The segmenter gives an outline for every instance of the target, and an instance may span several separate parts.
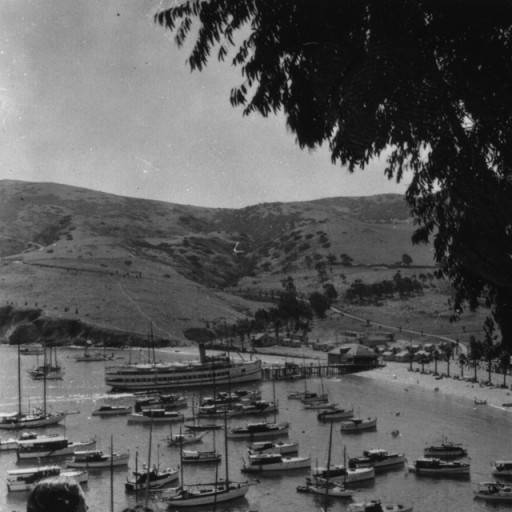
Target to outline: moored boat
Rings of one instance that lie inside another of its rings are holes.
[[[146,390],[169,389],[184,389],[196,387],[210,387],[222,385],[229,385],[262,380],[261,360],[235,362],[226,356],[206,356],[204,346],[200,344],[200,358],[199,362],[179,363],[160,363],[128,365],[108,367],[105,370],[105,383],[115,390]]]
[[[220,463],[221,459],[221,455],[214,450],[207,451],[193,450],[183,450],[182,457],[182,464],[190,464],[213,463]]]
[[[495,502],[512,503],[512,488],[509,484],[505,484],[500,482],[480,482],[478,486],[474,493],[475,498],[484,500],[490,502]]]
[[[339,405],[336,403],[332,403],[321,401],[310,401],[306,403],[304,403],[304,409],[307,410],[323,410],[321,409],[330,410],[335,408]]]
[[[124,415],[129,414],[132,410],[130,406],[103,405],[98,408],[91,413],[92,416],[105,416]]]
[[[138,413],[132,413],[128,415],[128,423],[167,423],[182,422],[184,418],[183,414],[175,411],[168,411],[164,409],[148,409]]]
[[[88,482],[88,471],[65,470],[58,466],[54,465],[50,465],[48,466],[44,466],[32,467],[7,471],[7,486],[8,492],[23,491],[29,491],[42,479],[51,477],[60,476],[72,478],[82,485]]]
[[[95,447],[96,441],[93,439],[85,441],[72,442],[62,435],[41,435],[34,438],[18,440],[17,455],[18,460],[40,458],[57,457],[71,455],[76,451]]]
[[[297,453],[299,448],[298,442],[292,441],[261,441],[249,444],[249,452],[254,454],[259,453],[276,453],[284,455],[289,454]]]
[[[220,481],[216,483],[188,485],[169,490],[163,494],[163,498],[168,505],[173,508],[181,508],[207,506],[218,503],[222,503],[244,497],[248,492],[250,484],[247,482],[228,482]]]
[[[499,460],[494,462],[493,467],[492,474],[493,476],[506,477],[504,478],[512,477],[512,460]]]
[[[112,454],[106,454],[100,450],[85,450],[81,451],[75,451],[73,459],[67,463],[67,467],[78,468],[87,468],[91,469],[116,467],[121,466],[127,466],[129,459],[129,453],[119,453],[115,452]]]
[[[178,434],[173,434],[171,429],[170,435],[165,439],[168,446],[179,446],[197,443],[202,442],[202,439],[207,432],[193,433],[195,432],[187,432],[183,433],[181,432]]]
[[[448,459],[451,458],[461,458],[467,456],[467,450],[460,444],[455,443],[445,439],[439,444],[429,446],[424,449],[424,453],[425,457],[444,458]]]
[[[227,434],[228,438],[235,439],[260,439],[284,436],[288,436],[289,423],[285,422],[281,423],[276,423],[259,422],[255,423],[250,423],[245,426],[232,428]]]
[[[348,507],[348,512],[412,512],[414,507],[400,504],[383,503],[379,500],[372,500],[367,502],[361,502],[350,504]]]
[[[470,472],[470,464],[465,462],[453,461],[449,462],[436,458],[420,458],[415,461],[414,465],[409,468],[412,471],[419,475],[447,477],[455,477],[459,476],[464,477],[468,477]]]
[[[147,487],[150,489],[159,489],[168,486],[179,479],[178,470],[170,468],[163,470],[161,470],[155,466],[149,471],[142,470],[142,472],[134,471],[133,474],[134,478],[131,480],[126,479],[125,488],[127,492],[131,492],[139,490],[143,490]]]
[[[311,475],[316,478],[325,480],[329,479],[340,480],[347,484],[350,483],[373,480],[375,479],[375,471],[373,467],[347,468],[343,465],[331,465],[328,469],[324,467],[316,467],[311,469]]]
[[[23,413],[17,413],[0,416],[0,429],[11,430],[17,430],[35,428],[40,428],[58,424],[66,417],[66,413],[45,413],[38,409],[37,409],[32,412],[27,414]]]
[[[380,449],[371,449],[363,451],[363,456],[351,458],[349,460],[349,467],[357,468],[358,467],[366,467],[371,466],[377,470],[381,470],[405,465],[406,458],[404,454],[396,453],[391,453],[386,450]]]
[[[341,432],[354,432],[354,433],[371,430],[375,430],[377,425],[377,417],[369,417],[367,418],[352,418],[348,420],[341,422],[340,427]]]
[[[297,456],[293,457],[287,457],[280,454],[258,453],[260,454],[249,454],[247,463],[246,461],[240,470],[243,472],[253,472],[276,471],[283,471],[299,469],[310,469],[310,457],[301,457]]]
[[[341,484],[336,482],[313,478],[308,477],[305,484],[297,486],[296,490],[299,492],[310,493],[329,497],[351,499],[355,491],[346,488]]]
[[[334,421],[338,421],[346,419],[349,419],[353,417],[353,409],[348,410],[341,408],[336,407],[324,410],[323,410],[317,414],[318,421],[323,421],[327,422]]]

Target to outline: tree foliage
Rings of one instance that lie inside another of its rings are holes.
[[[192,69],[203,69],[213,54],[223,61],[233,46],[232,63],[241,70],[242,82],[231,90],[231,104],[243,107],[244,114],[261,113],[264,117],[281,111],[301,148],[315,148],[327,143],[333,160],[354,171],[385,151],[387,158],[386,174],[399,180],[408,169],[413,175],[406,194],[417,224],[416,243],[433,239],[436,259],[443,274],[451,279],[457,293],[454,305],[457,310],[466,302],[473,308],[484,295],[507,342],[512,345],[512,167],[511,163],[512,143],[512,4],[507,0],[480,1],[452,0],[441,2],[422,0],[326,0],[318,3],[311,0],[190,0],[156,14],[157,22],[175,32],[177,45],[182,45],[188,34],[195,38],[189,62]]]

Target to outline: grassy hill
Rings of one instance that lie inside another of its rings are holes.
[[[283,275],[294,275],[305,292],[317,287],[315,266],[320,262],[326,264],[332,280],[347,285],[353,273],[374,279],[379,272],[394,272],[404,253],[411,255],[413,267],[432,267],[432,252],[430,246],[412,246],[410,240],[413,228],[406,204],[400,195],[386,195],[357,198],[331,198],[307,202],[262,204],[239,209],[214,209],[124,197],[59,184],[0,181],[0,304],[12,303],[19,307],[40,308],[42,316],[76,320],[107,329],[146,334],[151,322],[157,336],[178,341],[183,340],[183,330],[215,321],[234,321],[263,306],[261,302],[245,299],[235,292],[240,287],[278,287]],[[349,257],[352,265],[344,265]]]

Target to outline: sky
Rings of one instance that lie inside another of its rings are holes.
[[[354,196],[405,191],[405,185],[390,181],[383,175],[384,161],[373,161],[366,169],[352,174],[340,166],[332,166],[328,150],[304,151],[298,147],[282,116],[263,117],[256,115],[245,117],[229,103],[230,89],[240,83],[239,71],[227,64],[213,62],[204,72],[191,72],[186,63],[187,51],[176,47],[172,35],[153,22],[153,14],[173,0],[1,0],[0,9],[0,179],[55,182],[124,195],[200,206],[236,208],[264,202],[298,201],[337,196]]]

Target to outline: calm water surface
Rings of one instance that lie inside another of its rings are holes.
[[[333,463],[342,463],[344,445],[349,456],[361,455],[362,450],[377,447],[405,453],[410,462],[421,456],[425,445],[440,440],[443,435],[468,447],[471,465],[471,481],[439,480],[416,476],[402,469],[376,476],[375,483],[360,490],[357,498],[379,497],[383,500],[413,504],[415,512],[477,511],[510,509],[505,505],[489,505],[473,500],[472,489],[477,481],[491,480],[490,465],[493,460],[512,457],[512,413],[488,407],[474,407],[472,401],[449,397],[409,385],[407,392],[403,385],[379,381],[355,375],[323,381],[331,400],[343,406],[352,406],[363,416],[378,415],[378,430],[374,432],[342,436],[337,425],[333,437]],[[109,451],[110,435],[114,435],[114,450],[131,450],[130,471],[134,469],[137,449],[140,465],[146,461],[150,427],[141,425],[127,425],[126,417],[97,418],[90,413],[102,403],[122,404],[134,402],[132,397],[109,394],[104,382],[104,362],[80,363],[73,359],[80,352],[70,349],[61,349],[59,358],[66,371],[64,380],[48,382],[48,406],[55,410],[81,411],[67,417],[63,425],[46,431],[64,433],[72,440],[83,440],[96,436],[98,448]],[[322,502],[317,497],[296,493],[296,486],[303,483],[307,472],[299,470],[285,475],[257,477],[261,483],[251,487],[246,499],[217,509],[238,512],[257,511],[303,512],[320,509]],[[287,400],[286,395],[293,390],[304,390],[304,381],[276,383],[276,394],[280,404],[279,420],[291,422],[290,439],[300,441],[300,454],[312,456],[312,463],[326,464],[329,427],[316,421],[316,411],[304,411],[299,401]],[[17,410],[16,351],[14,347],[0,346],[0,412]],[[24,493],[7,493],[5,482],[6,471],[17,467],[15,453],[0,453],[0,511],[23,511],[28,496]],[[85,492],[91,512],[108,511],[110,502],[109,472],[91,472]],[[179,461],[179,449],[167,447],[163,439],[169,432],[169,426],[154,425],[152,461],[159,461],[161,467],[176,467]],[[30,379],[25,371],[36,364],[35,356],[22,356],[23,408],[41,403],[42,383]],[[246,440],[229,441],[230,478],[234,480],[246,480],[239,470],[246,453]],[[114,476],[114,499],[116,512],[135,502],[133,497],[125,494],[124,485],[129,470],[116,468]],[[215,467],[193,467],[185,466],[185,483],[215,481]],[[190,359],[194,356],[170,351],[158,353],[162,360]],[[347,509],[346,501],[331,501],[330,510],[341,512]],[[261,383],[263,398],[272,399],[272,384]],[[210,432],[198,447],[205,450],[213,445],[213,438]],[[308,381],[308,389],[320,390],[319,379]],[[216,447],[222,451],[223,436],[221,431],[217,434]],[[393,438],[390,432],[398,428],[401,436]],[[11,432],[0,432],[3,438],[10,437]],[[219,477],[225,475],[222,464],[219,468]],[[243,424],[244,420],[236,419],[231,424]],[[123,352],[117,352],[118,357],[124,357]]]

